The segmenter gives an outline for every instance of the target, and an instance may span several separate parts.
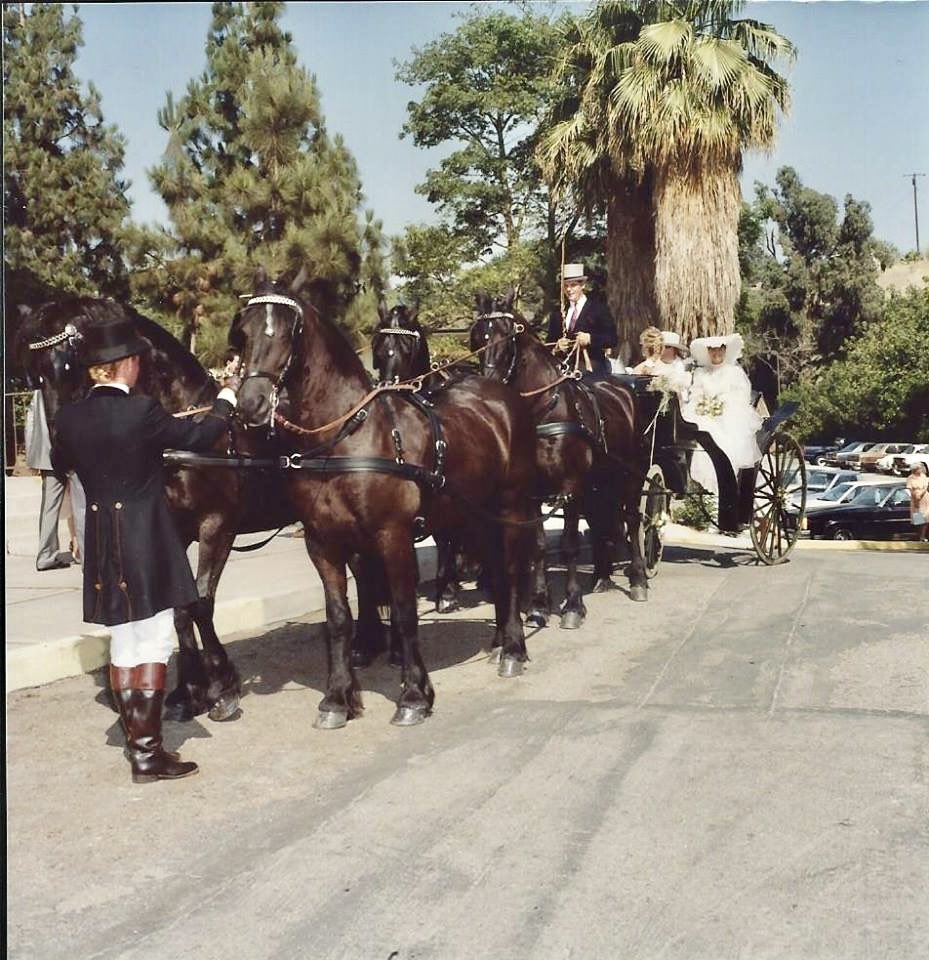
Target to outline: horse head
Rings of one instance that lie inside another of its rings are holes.
[[[91,383],[80,358],[81,331],[88,321],[80,299],[70,298],[59,302],[50,302],[34,308],[19,307],[20,323],[14,352],[30,389],[41,390],[49,429],[53,438],[55,417],[60,407],[82,397]]]
[[[511,287],[504,295],[492,296],[482,290],[475,295],[475,319],[470,332],[470,347],[473,352],[480,350],[479,359],[480,368],[483,375],[506,382],[510,380],[514,372],[518,354],[517,337],[524,330],[526,325],[521,315],[514,311],[515,292]]]
[[[373,365],[382,383],[395,383],[430,373],[430,359],[424,331],[417,318],[418,306],[409,309],[403,303],[389,309],[383,302],[378,305],[379,323],[372,336],[372,353]]]
[[[290,285],[269,280],[262,270],[256,275],[254,291],[233,319],[228,336],[228,345],[239,357],[242,382],[238,395],[238,411],[241,421],[247,426],[273,426],[275,412],[289,373],[297,364],[295,356],[300,346],[305,315],[313,309],[303,298],[301,292],[307,275],[304,267]]]

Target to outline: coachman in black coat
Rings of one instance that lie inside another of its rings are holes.
[[[138,375],[139,354],[150,348],[127,319],[95,324],[86,330],[81,360],[90,368],[109,364],[114,383],[98,383],[84,400],[62,407],[57,416],[51,463],[59,477],[75,469],[87,496],[83,595],[85,621],[116,627],[146,621],[159,612],[189,604],[198,598],[194,577],[167,505],[162,454],[165,449],[209,450],[226,429],[234,407],[230,399],[217,399],[202,422],[172,417],[153,398],[128,391]],[[110,667],[111,687],[126,731],[134,781],[174,779],[197,771],[196,763],[182,763],[161,748],[161,712],[165,685],[166,663],[140,663]]]
[[[565,320],[570,324],[567,330],[560,316],[553,315],[549,324],[547,340],[551,342],[562,340],[575,341],[579,333],[584,333],[590,338],[585,348],[595,375],[607,375],[611,373],[611,366],[605,350],[616,348],[617,340],[616,328],[608,306],[600,299],[593,297],[584,298],[584,286],[586,278],[582,264],[565,264],[562,279],[571,305]],[[573,318],[571,312],[578,298],[583,299],[582,308],[577,316]]]

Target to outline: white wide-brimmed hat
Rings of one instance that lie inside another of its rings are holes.
[[[737,333],[727,335],[699,338],[692,341],[690,345],[690,351],[696,363],[700,366],[708,367],[712,366],[708,351],[708,347],[726,347],[724,364],[734,364],[742,355],[744,344],[742,336]]]
[[[683,346],[679,333],[672,331],[662,331],[661,334],[663,347],[671,347],[677,350],[679,354],[686,355],[687,349]]]
[[[562,281],[575,280],[583,280],[587,279],[584,265],[579,263],[563,264],[562,275]]]

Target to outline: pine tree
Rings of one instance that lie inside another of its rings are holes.
[[[91,83],[85,96],[72,69],[82,40],[82,24],[77,16],[66,17],[61,3],[5,4],[3,19],[5,273],[7,302],[30,300],[30,291],[52,289],[76,293],[124,296],[128,293],[125,265],[120,254],[121,229],[129,212],[126,182],[120,179],[126,142],[113,126],[103,123],[99,93]]]
[[[148,281],[150,289],[166,285],[189,340],[206,360],[218,360],[230,317],[236,307],[236,294],[248,292],[256,269],[261,266],[271,277],[296,273],[305,262],[313,278],[312,294],[318,305],[350,326],[359,324],[358,305],[351,305],[366,273],[380,275],[380,226],[370,215],[365,223],[360,218],[361,186],[355,162],[342,140],[327,133],[314,77],[298,65],[289,34],[280,28],[281,3],[214,3],[206,48],[206,71],[191,82],[177,105],[170,97],[157,118],[170,137],[162,162],[150,172],[151,181],[169,208],[175,248]]]

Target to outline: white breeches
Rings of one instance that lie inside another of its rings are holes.
[[[110,661],[113,666],[122,667],[131,667],[145,663],[167,663],[175,648],[176,642],[174,623],[174,608],[160,611],[150,618],[111,626]]]

